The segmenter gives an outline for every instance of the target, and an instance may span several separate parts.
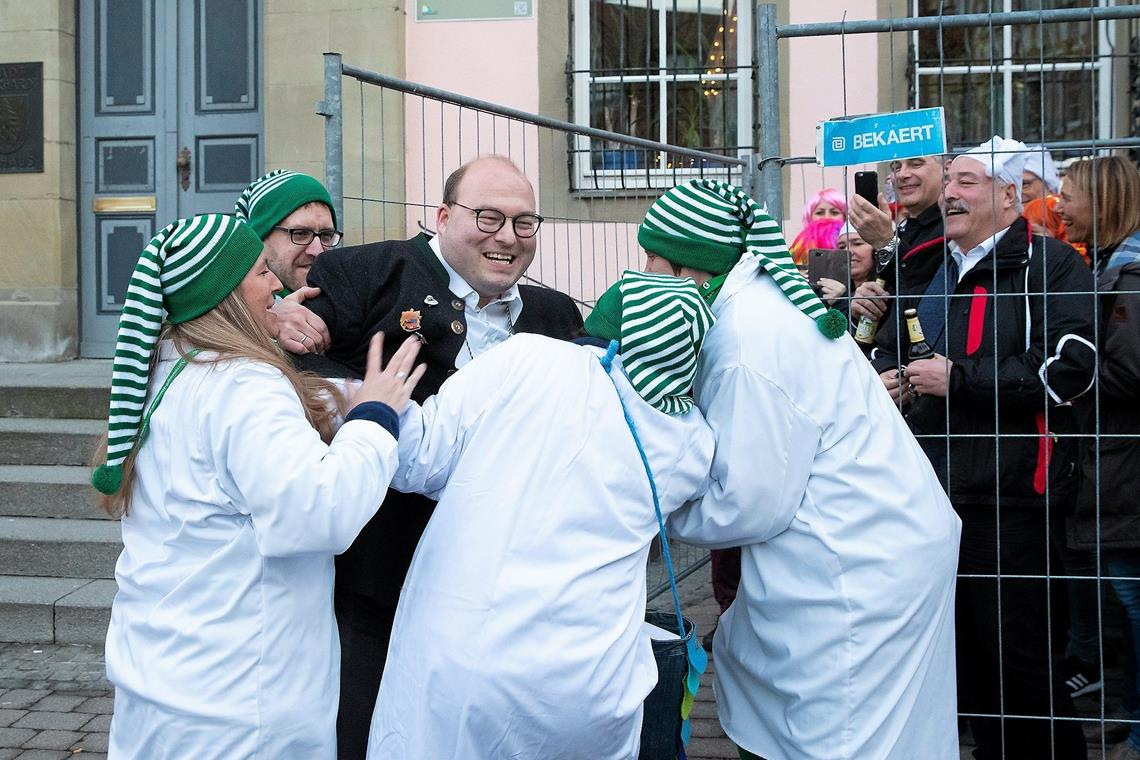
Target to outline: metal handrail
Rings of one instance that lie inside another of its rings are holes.
[[[345,63],[342,67],[343,74],[368,83],[454,105],[497,115],[557,130],[610,141],[621,144],[743,167],[748,165],[747,159],[723,155],[581,125],[513,108],[359,68]]]

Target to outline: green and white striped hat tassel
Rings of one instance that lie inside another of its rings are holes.
[[[178,324],[198,317],[216,306],[241,282],[261,253],[264,244],[249,226],[229,215],[209,214],[175,221],[159,232],[141,253],[129,283],[119,325],[113,365],[108,421],[107,462],[94,470],[91,481],[95,488],[106,495],[118,492],[122,484],[122,466],[137,442],[148,388],[151,361],[164,322]]]

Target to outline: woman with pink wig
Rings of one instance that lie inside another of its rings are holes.
[[[827,187],[820,190],[814,194],[804,206],[802,218],[802,227],[806,228],[812,221],[823,218],[828,218],[840,220],[845,220],[847,213],[847,203],[844,195],[839,189]]]
[[[823,217],[810,221],[794,240],[789,248],[796,265],[802,269],[807,266],[808,252],[813,249],[835,249],[840,228],[844,225],[844,218]]]
[[[847,209],[846,199],[840,190],[833,188],[823,188],[814,194],[805,205],[803,210],[801,231],[793,241],[789,248],[797,267],[806,267],[808,251],[814,248],[833,249],[835,245],[839,228],[846,219]]]

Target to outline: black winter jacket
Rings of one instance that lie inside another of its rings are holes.
[[[1098,385],[1097,393],[1084,396],[1077,403],[1083,433],[1100,433],[1099,451],[1094,439],[1081,438],[1079,460],[1081,482],[1076,513],[1069,522],[1069,542],[1074,548],[1095,549],[1097,542],[1097,495],[1099,491],[1099,533],[1101,547],[1107,549],[1140,549],[1140,442],[1140,390],[1140,263],[1135,262],[1106,272],[1098,278],[1098,290],[1101,294]]]
[[[920,396],[903,411],[954,504],[1001,505],[1032,508],[1043,504],[1047,488],[1052,496],[1071,495],[1075,484],[1075,437],[1076,422],[1069,401],[1089,391],[1094,373],[1092,273],[1072,247],[1054,239],[1031,236],[1025,219],[1016,219],[994,249],[964,275],[953,292],[945,325],[946,353],[952,364],[947,398]],[[870,359],[879,372],[904,365],[910,342],[895,320],[885,320]],[[897,312],[917,307],[922,295],[900,295]]]

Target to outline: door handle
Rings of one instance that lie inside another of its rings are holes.
[[[184,191],[188,191],[190,187],[191,155],[188,147],[184,146],[177,155],[176,165],[178,172],[181,186]]]

